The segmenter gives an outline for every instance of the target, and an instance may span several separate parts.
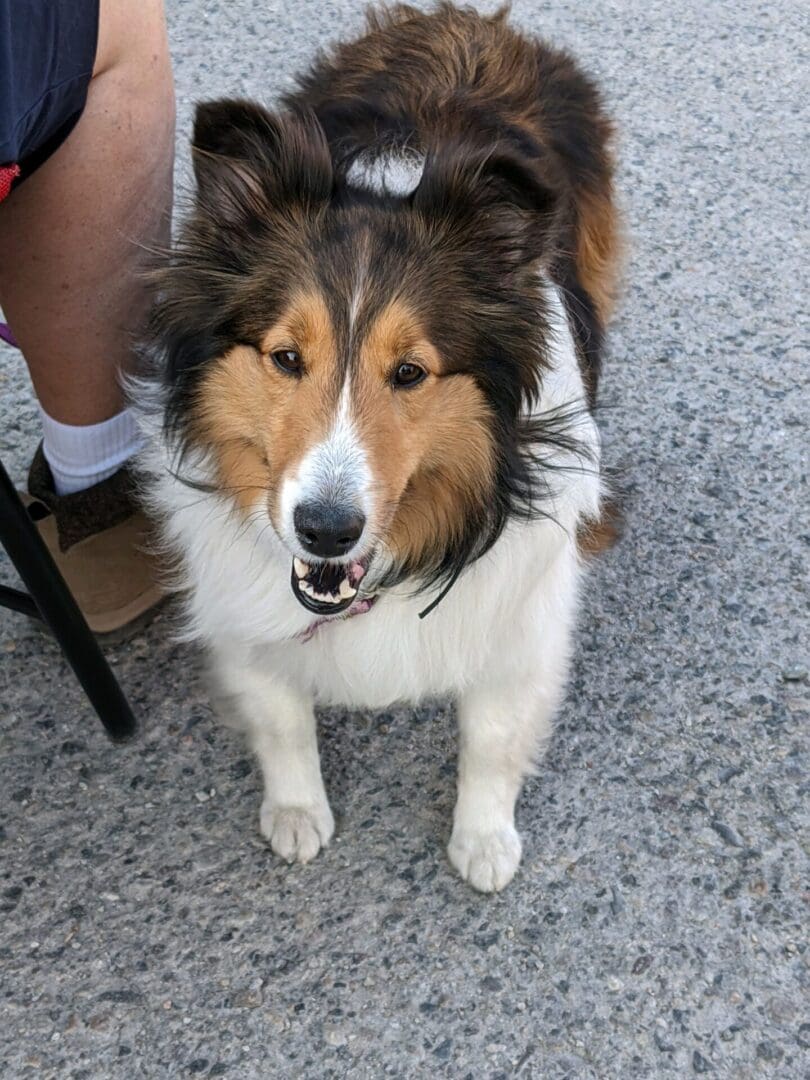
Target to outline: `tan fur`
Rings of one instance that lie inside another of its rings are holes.
[[[223,486],[233,493],[244,510],[254,507],[259,491],[265,489],[270,506],[274,508],[282,478],[310,447],[325,436],[339,391],[334,362],[336,351],[331,323],[323,298],[315,292],[296,296],[281,319],[265,334],[260,352],[245,346],[236,346],[215,363],[199,385],[195,420],[200,441],[214,450]],[[306,357],[307,375],[299,381],[279,371],[272,360],[273,351],[294,348]]]
[[[490,500],[494,468],[494,454],[486,404],[483,395],[472,379],[466,376],[456,376],[443,381],[441,394],[437,396],[435,415],[437,419],[428,453],[424,455],[420,469],[412,475],[393,521],[388,543],[395,555],[405,563],[415,563],[446,550],[450,541],[458,536],[466,516],[476,511]]]
[[[576,255],[577,270],[583,285],[594,301],[603,325],[611,314],[615,301],[620,259],[620,243],[617,215],[608,184],[606,190],[598,193],[583,191],[577,195],[578,225]]]
[[[441,357],[425,338],[417,319],[402,303],[394,302],[376,319],[362,345],[357,380],[357,424],[379,487],[382,521],[391,522],[384,539],[397,558],[405,562],[417,561],[430,551],[442,552],[460,530],[465,516],[487,499],[493,476],[493,453],[487,407],[482,393],[468,375],[442,375]],[[392,391],[389,380],[391,371],[403,360],[418,363],[429,372],[426,382],[412,389]]]
[[[230,494],[245,512],[250,510],[267,486],[267,471],[263,448],[256,440],[253,418],[254,398],[251,388],[256,379],[257,353],[246,346],[236,346],[212,366],[198,388],[196,413],[193,424],[196,441],[214,452],[221,488]]]
[[[577,534],[577,545],[582,559],[588,559],[597,557],[615,545],[621,537],[623,516],[621,508],[617,500],[609,499],[602,505],[602,517],[598,520],[591,520],[583,523],[580,527]]]

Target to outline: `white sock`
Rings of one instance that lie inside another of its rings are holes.
[[[130,410],[126,409],[109,419],[99,423],[81,426],[64,424],[51,418],[40,406],[43,435],[43,452],[53,475],[56,494],[67,495],[88,488],[111,476],[141,448],[142,438]]]

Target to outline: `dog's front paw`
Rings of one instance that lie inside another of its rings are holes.
[[[500,891],[512,880],[521,859],[522,847],[520,837],[513,825],[509,824],[493,831],[478,831],[454,827],[448,847],[448,854],[450,861],[464,879],[477,890],[484,892]]]
[[[328,846],[334,831],[334,819],[328,804],[324,803],[314,807],[297,807],[272,805],[266,798],[261,807],[260,826],[262,835],[269,841],[273,851],[288,862],[307,863],[317,855],[321,848]]]

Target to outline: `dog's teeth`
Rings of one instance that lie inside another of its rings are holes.
[[[350,584],[347,578],[342,579],[340,584],[339,595],[341,599],[347,599],[356,595],[357,590],[350,585]]]
[[[339,598],[331,594],[327,594],[313,593],[313,597],[318,601],[331,604],[339,603]]]
[[[335,591],[324,593],[320,591],[312,580],[307,580],[312,573],[312,567],[297,557],[293,557],[293,566],[298,590],[317,602],[326,605],[339,606],[356,597],[358,590],[356,586],[352,584],[350,576],[343,577]]]

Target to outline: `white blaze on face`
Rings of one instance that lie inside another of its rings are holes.
[[[303,503],[314,502],[325,503],[337,507],[350,507],[361,511],[368,520],[372,515],[371,495],[372,477],[366,453],[352,415],[350,381],[346,378],[331,429],[325,438],[306,453],[295,471],[283,481],[280,498],[280,516],[285,539],[293,550],[301,548],[296,539],[293,517],[296,506]]]

